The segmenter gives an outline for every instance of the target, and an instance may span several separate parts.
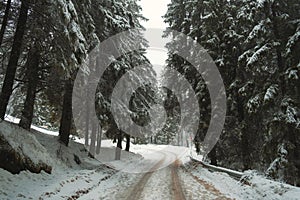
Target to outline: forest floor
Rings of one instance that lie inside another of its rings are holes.
[[[17,199],[52,199],[56,200],[63,199],[84,199],[88,200],[99,199],[126,199],[130,200],[141,199],[149,200],[168,199],[180,200],[189,199],[271,199],[299,199],[300,193],[300,188],[269,180],[264,177],[251,172],[245,172],[250,178],[247,183],[243,183],[230,177],[226,173],[210,171],[204,168],[199,164],[190,162],[191,149],[182,147],[158,145],[135,145],[131,144],[131,152],[122,151],[120,161],[114,161],[115,144],[108,140],[103,141],[101,151],[97,159],[93,159],[87,156],[87,152],[81,140],[77,138],[76,141],[71,141],[68,148],[64,147],[59,143],[55,132],[35,128],[36,130],[32,132],[38,141],[48,152],[53,169],[51,175],[44,172],[36,175],[25,170],[19,174],[14,175],[0,168],[0,199],[6,200]],[[81,164],[75,163],[74,155],[79,157]]]

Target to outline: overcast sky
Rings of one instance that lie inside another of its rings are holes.
[[[150,19],[146,22],[142,23],[146,29],[153,28],[166,29],[166,25],[163,21],[163,20],[162,16],[166,14],[167,9],[167,5],[172,1],[170,0],[142,0],[138,3],[142,6],[143,11],[142,12],[145,18]],[[155,71],[156,71],[159,75],[162,69],[162,66],[167,57],[167,53],[166,51],[151,49],[151,46],[150,48],[147,52],[147,56],[148,58],[154,66]]]
[[[142,7],[144,16],[150,20],[145,23],[143,23],[146,28],[165,28],[166,26],[163,21],[163,20],[162,16],[165,15],[165,14],[167,10],[167,4],[168,4],[172,1],[170,0],[141,0],[140,3],[140,4]]]

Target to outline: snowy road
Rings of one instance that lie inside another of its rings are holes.
[[[146,161],[134,164],[136,169],[140,170],[148,168],[146,173],[135,174],[125,173],[121,171],[116,174],[116,177],[112,176],[111,178],[115,178],[121,174],[125,177],[114,185],[108,189],[110,194],[105,196],[99,191],[103,191],[103,185],[101,184],[88,194],[81,197],[80,199],[107,199],[146,200],[168,199],[173,200],[198,199],[228,199],[210,184],[197,178],[190,173],[183,167],[179,158],[181,152],[173,152],[166,149],[157,150],[147,149],[152,152]],[[128,166],[126,170],[135,168],[133,166]]]
[[[131,200],[144,199],[142,200],[159,199],[181,200],[188,199],[197,199],[201,198],[210,199],[218,199],[218,197],[225,199],[223,195],[204,181],[199,181],[182,166],[182,157],[183,151],[180,149],[169,149],[164,147],[160,149],[156,147],[152,149],[151,146],[140,148],[144,158],[137,161],[130,161],[121,169],[121,162],[112,162],[111,165],[116,165],[119,171],[103,168],[103,166],[98,169],[92,170],[74,170],[64,175],[64,170],[60,173],[50,176],[46,174],[36,175],[40,186],[35,188],[35,192],[26,191],[26,185],[18,185],[19,189],[24,186],[24,190],[16,199],[30,198],[31,199],[65,199],[72,200],[76,199],[85,200],[98,200],[96,199],[107,200],[118,199]],[[22,178],[22,181],[27,181],[27,178]]]
[[[137,200],[141,199],[145,200],[168,199],[172,200],[199,199],[228,199],[216,189],[211,185],[205,182],[198,179],[187,171],[185,169],[182,165],[176,153],[166,150],[162,150],[159,152],[162,156],[161,161],[158,161],[151,171],[143,175],[139,181],[134,185],[129,187],[126,199],[129,200]],[[175,161],[168,166],[160,167],[166,162],[170,162],[170,159]]]
[[[174,153],[166,151],[160,151],[155,154],[161,154],[161,159],[146,173],[141,177],[139,181],[129,188],[128,192],[125,199],[129,200],[148,199],[179,199],[184,200],[185,198],[179,178],[177,172],[178,166],[176,161],[177,157]],[[162,168],[165,164],[170,162],[170,159],[175,161],[169,166]]]
[[[247,200],[266,199],[278,200],[287,199],[297,199],[299,193],[297,188],[266,180],[259,177],[253,179],[253,185],[244,185],[237,181],[231,178],[226,174],[218,172],[211,172],[194,163],[187,163],[187,157],[183,157],[182,149],[169,149],[156,147],[156,150],[144,146],[140,148],[143,153],[143,158],[138,161],[130,161],[126,163],[117,161],[111,163],[119,167],[123,165],[125,171],[121,170],[114,170],[103,165],[91,170],[85,169],[63,169],[57,168],[52,175],[44,173],[38,174],[33,174],[29,172],[23,172],[18,175],[13,175],[5,171],[0,169],[0,199],[6,200],[17,199],[15,200],[28,199],[73,200],[77,199],[84,200],[124,200],[128,199],[133,200],[139,199],[144,200],[172,200],[227,199]],[[135,173],[129,173],[129,170],[134,170]]]

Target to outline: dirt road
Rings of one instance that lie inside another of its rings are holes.
[[[186,170],[180,161],[174,153],[166,151],[161,151],[162,157],[151,169],[150,172],[143,174],[137,182],[133,185],[127,188],[126,200],[149,200],[168,199],[172,200],[201,199],[228,199],[215,188],[207,182],[203,181],[198,178],[194,176]],[[160,169],[161,165],[164,163],[166,159],[170,159],[171,156],[175,161],[170,165],[166,167]]]

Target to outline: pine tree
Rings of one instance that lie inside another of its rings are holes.
[[[36,97],[36,93],[38,81],[38,70],[40,62],[40,57],[41,57],[39,53],[38,45],[35,45],[30,51],[30,52],[27,59],[26,68],[27,68],[26,75],[28,82],[26,94],[26,98],[24,103],[24,107],[22,113],[19,125],[23,128],[29,130],[32,122],[34,110],[34,102]]]
[[[11,7],[11,0],[7,0],[5,11],[3,18],[1,27],[0,32],[0,47],[2,44],[4,36],[8,21],[10,11]]]
[[[25,33],[29,7],[29,3],[27,1],[23,0],[22,2],[21,0],[21,5],[19,17],[18,19],[16,31],[14,36],[14,40],[10,56],[9,62],[7,68],[5,77],[0,96],[0,119],[4,119],[9,99],[12,93],[14,80],[18,62],[20,55],[21,48],[23,41],[23,37]]]
[[[252,1],[248,0],[230,1],[215,0],[211,1],[174,1],[169,5],[165,20],[171,29],[174,29],[191,37],[204,47],[212,57],[221,73],[226,88],[228,109],[224,130],[217,145],[208,157],[215,164],[231,167],[242,170],[254,168],[263,171],[270,170],[269,166],[280,166],[283,174],[283,179],[291,183],[298,179],[289,174],[298,172],[296,161],[299,141],[296,136],[299,131],[297,127],[297,118],[294,117],[299,109],[299,56],[295,56],[299,50],[299,11],[299,3],[295,1]],[[209,123],[210,115],[210,102],[207,98],[209,95],[204,82],[199,75],[192,70],[188,63],[172,53],[177,47],[171,43],[167,46],[170,52],[167,66],[172,67],[184,75],[192,85],[198,97],[200,104],[201,120],[195,142],[199,151]],[[277,164],[273,162],[286,150],[288,152],[285,158],[288,160],[288,164],[281,163]],[[168,81],[167,75],[163,78]]]

